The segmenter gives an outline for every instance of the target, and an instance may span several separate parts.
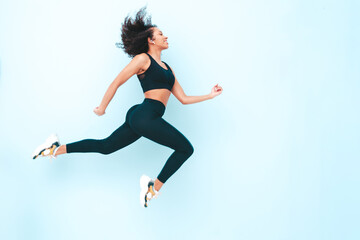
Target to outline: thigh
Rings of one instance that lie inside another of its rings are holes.
[[[108,137],[103,141],[107,143],[107,144],[113,146],[113,150],[117,150],[129,145],[139,139],[141,136],[134,132],[127,123],[125,123],[122,125],[117,129]]]
[[[142,136],[134,132],[130,127],[128,123],[129,114],[135,109],[136,109],[137,105],[136,105],[129,109],[128,113],[127,113],[125,122],[110,135],[106,138],[98,140],[99,139],[86,139],[79,141],[67,144],[67,153],[76,152],[97,152],[105,154],[109,154],[129,145],[139,139]]]
[[[111,145],[115,149],[120,149],[134,142],[139,139],[142,136],[138,134],[130,127],[128,122],[129,116],[137,107],[139,105],[135,105],[129,109],[127,113],[125,118],[125,122],[108,137],[104,139],[107,144]]]
[[[125,123],[122,125],[117,129],[107,138],[105,139],[107,140],[117,148],[119,149],[124,147],[134,142],[139,139],[142,136],[138,134],[132,129],[131,128],[129,124],[129,118],[132,113],[139,105],[139,104],[133,106],[127,111],[125,119]]]
[[[137,129],[141,135],[151,140],[160,144],[171,148],[175,150],[186,151],[190,148],[192,148],[192,146],[188,139],[178,130],[164,119],[160,117],[147,122],[140,128],[142,129]]]

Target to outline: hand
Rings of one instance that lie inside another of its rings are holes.
[[[105,114],[105,110],[99,107],[97,107],[93,110],[96,115],[101,116]]]
[[[217,84],[218,85],[215,85],[212,89],[210,94],[212,98],[213,98],[221,94],[222,92],[222,87]]]

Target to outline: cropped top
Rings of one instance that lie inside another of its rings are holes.
[[[165,69],[158,64],[148,53],[146,53],[149,57],[151,61],[151,63],[147,70],[144,73],[137,75],[144,93],[149,90],[156,89],[167,89],[171,91],[172,88],[175,82],[175,78],[169,66],[164,62],[162,62],[166,65],[167,69]]]

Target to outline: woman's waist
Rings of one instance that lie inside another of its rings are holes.
[[[147,91],[144,93],[145,99],[150,99],[155,100],[160,102],[166,107],[168,100],[171,94],[171,92],[167,89],[155,89]]]
[[[166,107],[161,101],[154,99],[149,98],[145,98],[141,104],[137,104],[136,106],[137,106],[134,112],[135,118],[140,118],[143,120],[154,119],[152,118],[162,117],[165,112],[166,108]]]

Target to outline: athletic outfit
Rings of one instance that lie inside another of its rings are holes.
[[[129,145],[137,140],[142,136],[160,144],[171,148],[175,150],[172,155],[168,158],[167,162],[158,176],[159,180],[164,183],[170,178],[193,153],[193,147],[186,137],[174,127],[162,118],[165,111],[165,106],[162,102],[153,99],[145,98],[141,104],[137,104],[131,107],[126,114],[125,123],[116,130],[107,138],[100,140],[88,139],[72,143],[66,145],[68,153],[81,152],[96,152],[104,154],[109,154]],[[158,64],[148,53],[151,63],[148,69],[144,73],[137,75],[142,87],[143,92],[153,89],[167,89],[171,91],[175,81],[175,78],[169,66],[164,62],[167,68],[166,70]]]
[[[129,109],[126,115],[125,122],[108,137],[102,140],[88,139],[68,144],[66,143],[67,153],[92,152],[96,152],[104,154],[109,154],[114,152],[129,145],[137,140],[142,136],[160,144],[171,148],[175,150],[168,159],[165,165],[158,176],[159,180],[164,183],[171,177],[192,154],[194,150],[192,145],[186,137],[174,127],[162,118],[165,111],[165,106],[162,102],[153,99],[145,98],[141,104],[136,104]],[[137,75],[144,92],[153,89],[167,89],[171,91],[175,81],[175,78],[169,66],[164,62],[167,68],[166,70],[158,64],[148,53],[151,63],[148,69],[144,73]],[[40,154],[38,151],[34,156],[35,159]],[[151,182],[148,183],[150,189]],[[145,196],[145,204],[147,205]]]

